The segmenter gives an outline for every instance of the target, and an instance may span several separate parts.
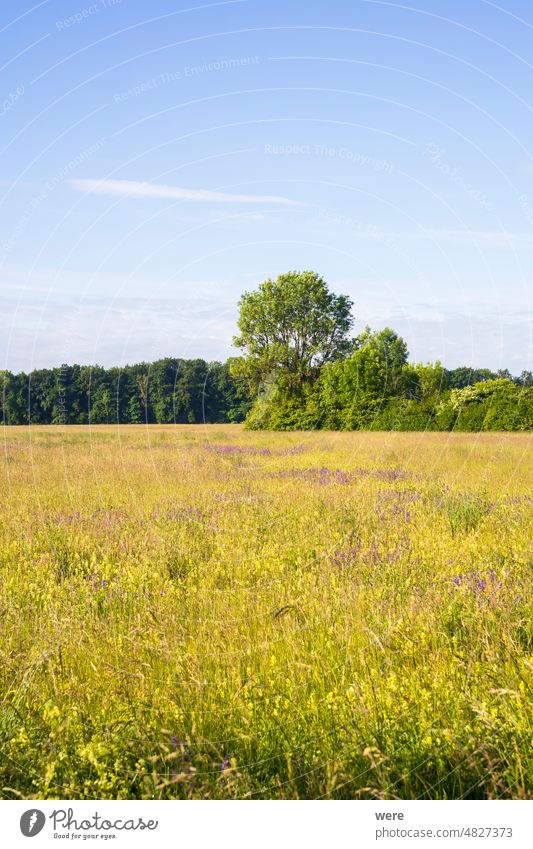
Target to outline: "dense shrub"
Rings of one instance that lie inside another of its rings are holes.
[[[438,391],[428,394],[420,383],[407,382],[404,396],[381,396],[369,388],[366,374],[361,375],[356,365],[357,358],[353,356],[347,360],[325,368],[318,387],[298,397],[287,397],[274,386],[257,400],[246,420],[248,429],[295,430],[327,429],[336,430],[414,431],[524,431],[533,428],[533,388],[518,386],[510,380],[503,378],[488,380],[460,389]]]
[[[447,398],[440,404],[440,413],[449,415],[453,421],[453,428],[460,431],[491,431],[530,430],[533,425],[533,388],[518,386],[509,379],[501,378],[482,382],[457,390],[452,390]]]

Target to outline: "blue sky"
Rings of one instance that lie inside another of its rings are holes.
[[[212,3],[121,0],[12,2],[1,4],[0,269],[0,366],[16,371],[75,362],[115,365],[167,356],[224,358],[230,355],[240,293],[288,269],[311,268],[320,272],[335,291],[352,295],[357,328],[391,325],[406,338],[413,361],[440,360],[449,367],[465,364],[519,371],[531,367],[531,284],[533,252],[533,58],[533,8],[524,0],[401,3],[370,0],[319,3],[252,0]]]

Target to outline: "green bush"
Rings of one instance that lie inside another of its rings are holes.
[[[505,431],[530,430],[533,426],[533,390],[529,387],[518,386],[509,379],[500,378],[493,380],[488,380],[457,390],[452,390],[439,406],[438,417],[446,418],[452,422],[451,427],[459,431]]]

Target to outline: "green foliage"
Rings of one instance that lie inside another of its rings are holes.
[[[156,362],[107,369],[97,366],[64,365],[58,368],[38,370],[14,375],[5,371],[0,373],[0,415],[5,424],[108,424],[232,422],[242,421],[251,405],[250,397],[243,381],[231,376],[229,364],[208,363],[201,359],[189,360],[167,358]]]
[[[304,387],[305,397],[298,398],[289,396],[278,387],[275,381],[266,381],[246,418],[245,427],[249,430],[313,430],[323,425],[319,396],[313,387]]]
[[[464,366],[451,370],[446,370],[446,374],[448,386],[452,389],[459,389],[488,380],[497,378],[497,374],[487,369],[475,369]]]
[[[381,408],[372,425],[372,430],[389,431],[423,431],[437,429],[435,423],[435,409],[431,400],[420,402],[400,397],[389,399]]]
[[[368,326],[356,340],[357,352],[360,356],[362,389],[386,397],[397,395],[403,389],[404,381],[403,371],[408,359],[408,350],[405,341],[391,329],[387,327],[380,331],[373,331]]]
[[[313,381],[319,376],[322,366],[347,354],[351,346],[348,334],[352,324],[351,312],[352,302],[348,297],[331,293],[323,278],[313,271],[294,272],[280,275],[275,281],[269,279],[261,284],[257,291],[245,293],[239,302],[238,336],[234,337],[234,345],[243,350],[245,355],[238,365],[241,374],[245,374],[253,387],[258,390],[262,382],[274,376],[280,389],[288,396],[301,393],[305,384]]]
[[[242,296],[239,323],[242,335],[234,340],[247,354],[232,361],[232,373],[248,383],[250,392],[256,399],[246,419],[248,429],[296,430],[321,428],[339,430],[462,430],[466,431],[529,430],[533,424],[531,374],[524,371],[520,378],[512,379],[508,371],[494,372],[464,368],[447,371],[440,362],[409,364],[407,344],[390,327],[374,332],[368,327],[350,343],[345,337],[350,324],[348,299],[341,299],[343,312],[342,341],[333,355],[317,356],[316,335],[313,344],[302,343],[307,314],[315,312],[324,319],[324,303],[331,304],[333,299],[322,279],[312,272],[294,273],[261,284],[258,291]],[[315,300],[320,306],[313,310]]]
[[[405,343],[389,327],[375,333],[368,328],[355,340],[355,350],[345,359],[325,367],[321,376],[321,401],[324,409],[327,426],[345,429],[354,429],[370,426],[387,398],[391,397],[403,383],[403,371],[407,357],[407,349]]]
[[[525,431],[533,429],[533,387],[525,381],[502,378],[490,379],[459,389],[447,389],[448,372],[439,364],[397,364],[392,371],[376,339],[380,334],[373,334],[346,358],[323,366],[318,381],[303,384],[299,394],[289,394],[273,375],[264,381],[253,403],[242,365],[244,358],[235,358],[225,364],[169,359],[109,370],[98,367],[69,366],[14,375],[5,371],[0,374],[0,418],[7,424],[68,424],[241,422],[246,418],[246,428],[285,430],[322,428],[336,430],[372,429],[385,430]]]
[[[446,371],[438,360],[435,364],[430,363],[424,364],[420,363],[415,365],[406,364],[403,371],[405,395],[418,401],[427,401],[437,396],[448,387],[448,377]]]
[[[453,428],[460,431],[483,430],[487,431],[530,430],[533,426],[533,389],[529,387],[521,387],[505,377],[481,382],[458,390],[452,390],[447,398],[443,399],[439,407],[440,412],[453,416]]]

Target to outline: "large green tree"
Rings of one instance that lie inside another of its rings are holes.
[[[303,393],[305,387],[315,382],[324,364],[343,358],[351,350],[352,342],[348,337],[353,321],[351,314],[352,302],[349,297],[332,293],[323,278],[314,271],[293,271],[279,276],[276,280],[267,280],[259,285],[257,290],[243,294],[239,302],[238,334],[232,342],[243,351],[244,355],[233,362],[234,373],[247,378],[250,385],[256,391],[268,381],[273,381],[279,390],[289,397]]]

